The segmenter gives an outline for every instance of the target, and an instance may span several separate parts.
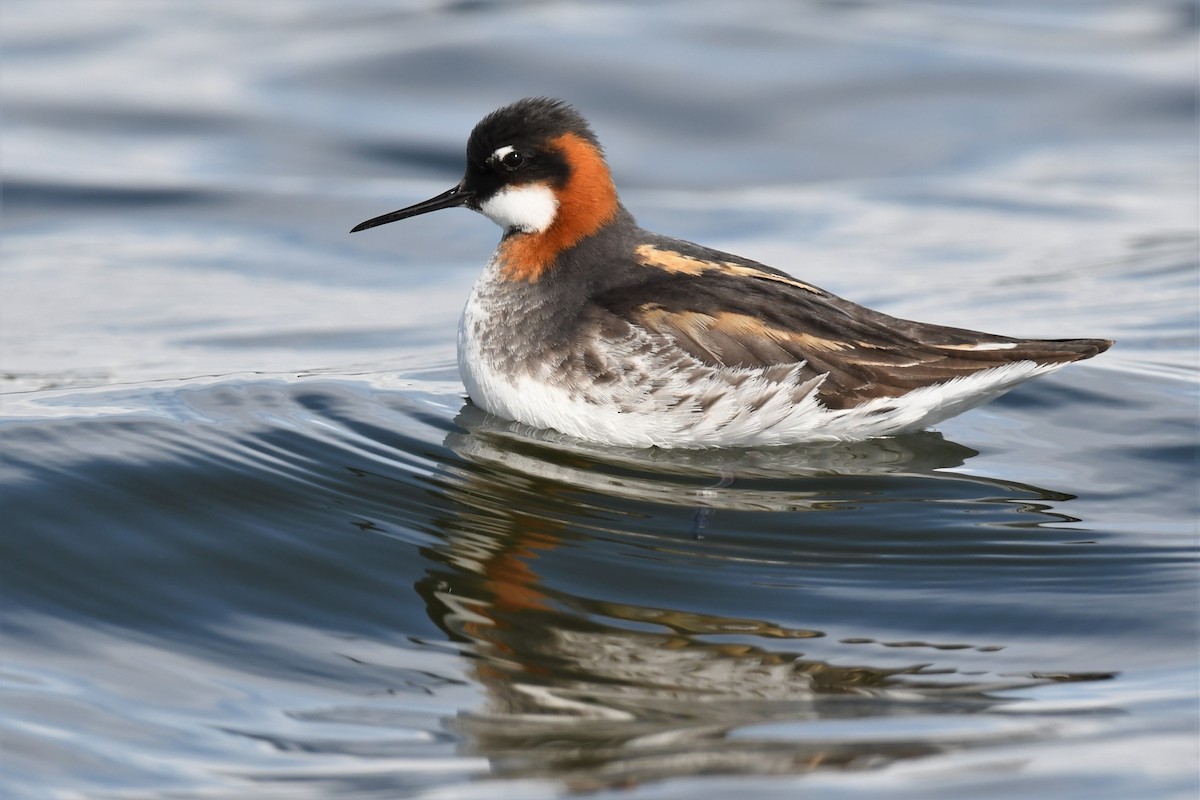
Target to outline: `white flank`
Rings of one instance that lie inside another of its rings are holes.
[[[803,385],[799,380],[782,385],[757,376],[744,381],[737,391],[712,404],[697,422],[697,409],[652,407],[623,414],[616,404],[589,404],[549,380],[499,375],[466,354],[460,365],[471,400],[487,412],[536,427],[553,429],[584,440],[615,446],[676,448],[755,447],[826,441],[854,441],[923,429],[989,401],[1024,381],[1060,368],[1062,364],[1041,365],[1026,361],[1007,365],[934,386],[919,389],[898,398],[880,398],[858,408],[833,411],[822,406],[811,393],[798,403],[791,400],[791,388]],[[807,387],[811,392],[819,386],[819,379]]]
[[[558,203],[552,190],[544,184],[528,184],[505,187],[480,204],[481,213],[506,230],[516,230],[532,233],[544,231],[553,223],[558,209]]]

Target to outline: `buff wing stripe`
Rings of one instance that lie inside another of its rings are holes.
[[[788,285],[816,295],[824,295],[821,290],[790,277],[758,269],[748,265],[727,261],[718,261],[702,259],[672,250],[663,249],[650,244],[644,244],[636,248],[635,253],[640,263],[645,266],[661,269],[671,273],[695,276],[716,272],[738,277],[760,279]]]

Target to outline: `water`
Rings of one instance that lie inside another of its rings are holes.
[[[290,3],[286,4],[14,3],[4,10],[2,317],[3,794],[8,797],[641,797],[1195,797],[1198,786],[1197,307],[1196,6],[1185,3],[740,3],[576,4]],[[853,445],[693,453],[612,451],[490,420],[464,403],[452,352],[458,310],[498,234],[483,218],[451,211],[350,238],[351,224],[444,190],[457,179],[464,136],[484,112],[525,94],[565,96],[594,121],[628,205],[646,226],[750,256],[893,314],[1020,335],[1115,337],[1116,348],[925,433]]]

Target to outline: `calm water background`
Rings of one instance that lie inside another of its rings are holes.
[[[207,3],[8,0],[3,10],[2,492],[2,794],[14,798],[552,797],[589,790],[596,797],[1196,797],[1198,787],[1197,550],[1197,7],[1189,2],[823,3]],[[445,190],[459,178],[465,134],[485,111],[530,93],[564,96],[587,113],[606,145],[626,203],[646,226],[754,257],[892,314],[1019,335],[1115,337],[1117,348],[926,433],[848,446],[682,454],[594,449],[486,419],[464,403],[453,354],[457,312],[499,232],[481,217],[453,211],[350,237],[353,223]]]

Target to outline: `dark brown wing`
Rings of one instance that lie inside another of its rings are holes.
[[[646,268],[643,282],[607,291],[594,299],[602,308],[646,330],[666,336],[691,355],[707,364],[736,367],[763,367],[804,362],[810,375],[828,374],[817,395],[830,408],[848,408],[874,398],[899,396],[919,387],[939,383],[1012,362],[1063,363],[1091,357],[1109,348],[1111,341],[1094,339],[1064,340],[1026,340],[898,319],[857,305],[756,263],[682,244],[676,250],[657,243],[637,248],[638,258]]]

